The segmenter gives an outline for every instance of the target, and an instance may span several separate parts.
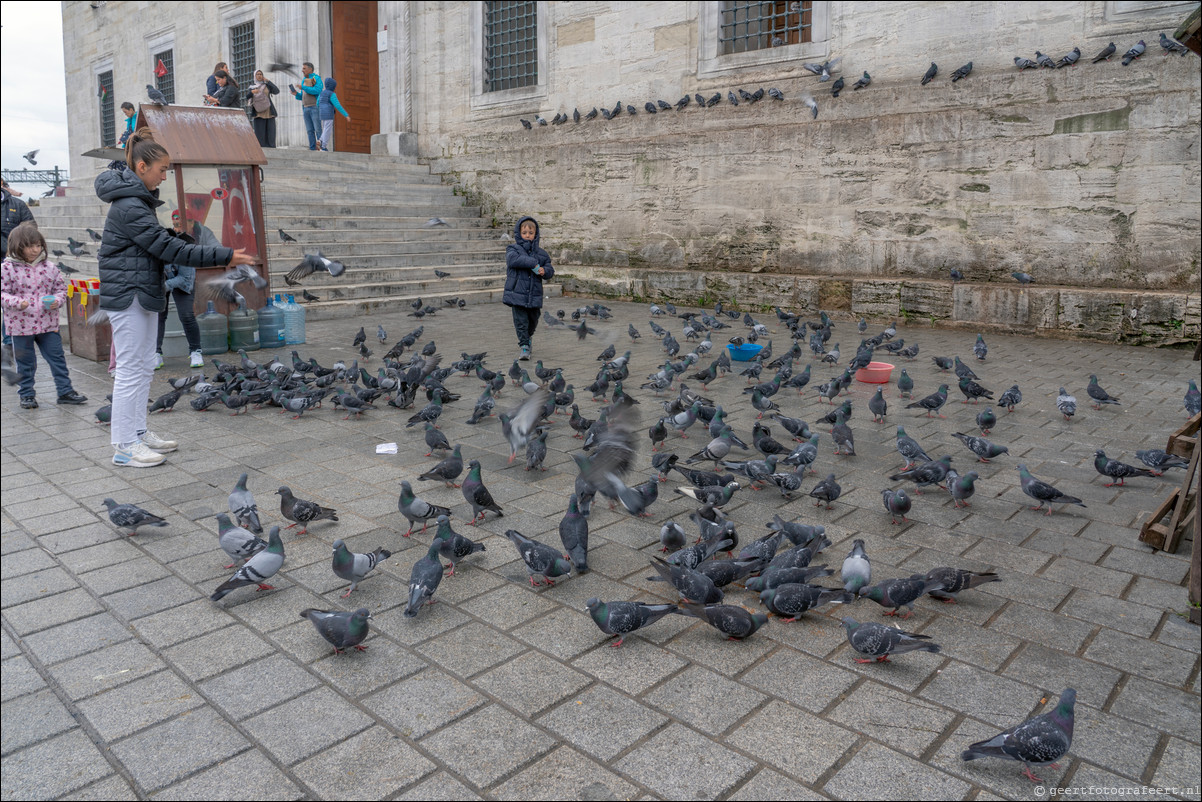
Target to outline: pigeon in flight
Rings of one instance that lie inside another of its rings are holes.
[[[37,165],[36,157],[39,152],[39,149],[35,149],[22,155],[22,157],[32,165]]]
[[[301,262],[286,275],[286,282],[295,283],[319,271],[326,271],[333,277],[340,276],[345,270],[343,263],[330,260],[319,251],[315,254],[306,254]]]

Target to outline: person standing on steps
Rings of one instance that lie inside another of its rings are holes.
[[[216,95],[219,88],[216,77],[216,73],[220,71],[228,71],[228,66],[225,62],[220,61],[215,65],[213,73],[206,79],[205,105],[216,105],[209,102],[209,97]]]
[[[302,66],[303,79],[299,88],[290,84],[289,89],[293,92],[295,99],[302,101],[302,111],[309,142],[309,150],[314,151],[319,149],[318,138],[321,129],[319,113],[317,105],[318,97],[324,89],[322,78],[315,72],[313,63],[305,62]]]
[[[211,101],[210,105],[222,107],[238,107],[241,94],[237,82],[224,70],[219,70],[214,74],[218,87],[216,92],[206,97],[206,101]]]
[[[318,109],[322,124],[322,130],[320,143],[322,151],[332,151],[332,138],[336,111],[342,114],[349,121],[349,115],[342,106],[336,94],[337,81],[331,76],[326,81],[318,100]]]
[[[527,216],[518,220],[514,228],[514,242],[507,246],[506,258],[507,272],[503,300],[504,305],[511,306],[515,330],[520,348],[519,360],[528,361],[532,354],[532,337],[537,327],[543,301],[543,281],[554,276],[554,270],[548,253],[540,247],[539,226],[534,218]]]
[[[262,69],[255,72],[254,81],[246,95],[246,100],[252,115],[253,125],[256,137],[261,147],[268,148],[276,148],[276,123],[277,111],[271,96],[280,94],[280,90],[274,83],[266,79]]]

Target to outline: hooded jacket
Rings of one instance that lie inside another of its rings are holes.
[[[0,222],[0,233],[2,233],[2,241],[0,241],[0,259],[7,257],[8,244],[7,246],[8,235],[21,223],[35,220],[26,204],[7,190],[3,188],[0,192],[0,214],[3,218]]]
[[[135,297],[146,311],[161,312],[166,308],[163,264],[170,263],[191,267],[224,266],[233,258],[233,250],[223,246],[190,245],[159,223],[154,210],[161,204],[157,189],[152,193],[130,168],[123,167],[102,172],[95,181],[96,194],[110,206],[98,255],[100,284],[100,308],[108,310],[128,309]]]
[[[548,253],[540,247],[540,231],[537,221],[527,215],[516,222],[514,228],[514,243],[508,245],[506,253],[507,274],[503,299],[504,305],[537,308],[543,307],[543,282],[555,275]],[[529,243],[521,238],[520,231],[522,223],[528,220],[535,223],[536,235]],[[540,266],[545,270],[541,277],[533,271]]]

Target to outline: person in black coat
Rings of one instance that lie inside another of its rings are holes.
[[[101,173],[95,180],[96,195],[110,205],[98,254],[100,285],[99,305],[109,318],[116,357],[116,371],[112,396],[111,441],[115,448],[113,464],[130,467],[152,467],[163,462],[162,454],[176,450],[179,443],[146,430],[149,391],[156,363],[156,343],[159,313],[166,308],[164,263],[193,267],[253,265],[256,260],[245,251],[212,245],[191,245],[160,224],[155,210],[163,204],[158,198],[158,186],[165,180],[171,164],[167,150],[153,140],[146,128],[134,133],[127,142],[125,163]]]
[[[540,236],[538,223],[534,218],[527,216],[516,221],[514,229],[514,243],[508,246],[506,255],[507,273],[503,299],[504,304],[511,307],[516,334],[521,351],[518,359],[529,360],[532,353],[532,337],[538,325],[540,312],[543,302],[543,282],[553,276],[554,270],[548,253],[539,246]]]
[[[206,96],[205,101],[211,105],[222,107],[238,107],[241,94],[237,82],[224,70],[217,70],[214,74],[218,88],[216,92]]]

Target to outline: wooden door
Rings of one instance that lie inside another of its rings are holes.
[[[333,68],[330,75],[337,80],[336,93],[343,107],[351,117],[350,122],[336,113],[334,144],[336,151],[370,153],[370,137],[379,132],[379,77],[377,43],[377,3],[354,0],[330,3],[333,58]]]

